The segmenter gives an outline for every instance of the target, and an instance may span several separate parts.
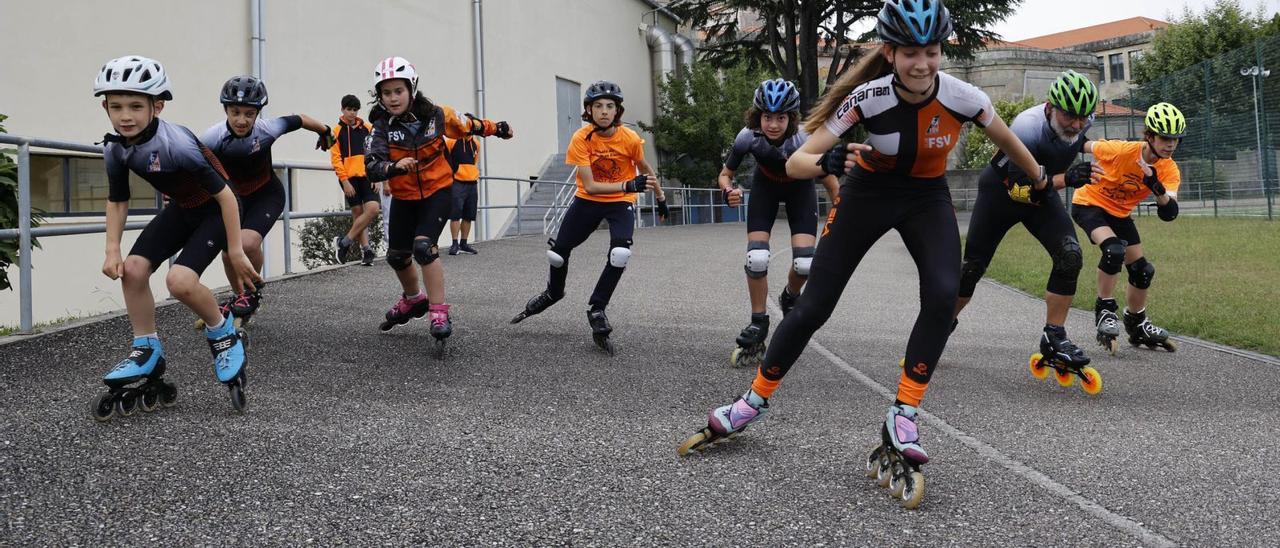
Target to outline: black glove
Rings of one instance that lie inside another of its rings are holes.
[[[639,175],[631,180],[625,182],[622,191],[625,193],[638,193],[645,192],[648,187],[648,180],[646,175]]]
[[[469,127],[468,132],[474,135],[483,136],[483,124],[477,117],[470,113],[464,113],[463,116]]]
[[[825,174],[840,177],[845,174],[845,163],[849,154],[846,143],[838,143],[829,150],[823,153],[817,164]]]
[[[1073,188],[1080,188],[1092,182],[1092,163],[1088,162],[1079,162],[1068,168],[1064,175],[1064,181],[1067,186]]]
[[[508,139],[512,138],[511,129],[507,121],[500,121],[496,123],[496,131],[495,136],[504,139]]]
[[[669,209],[666,200],[658,200],[656,203],[658,215],[660,219],[665,220],[669,217]]]
[[[1166,190],[1163,185],[1159,180],[1157,176],[1153,173],[1152,175],[1145,176],[1142,181],[1145,186],[1150,189],[1150,190],[1153,195],[1158,197],[1166,194]]]
[[[323,132],[318,132],[318,139],[316,145],[316,150],[330,150],[336,142],[330,127],[326,125]]]
[[[1177,201],[1171,197],[1165,205],[1157,205],[1157,212],[1158,216],[1162,221],[1169,222],[1174,220],[1178,215],[1179,210]]]

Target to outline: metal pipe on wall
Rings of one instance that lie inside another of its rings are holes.
[[[265,56],[266,40],[263,28],[263,0],[250,0],[251,52],[251,67],[253,76],[261,81],[265,81]],[[262,245],[263,256],[262,275],[265,277],[269,275],[269,242],[268,238],[263,238]],[[286,194],[292,190],[286,187]],[[264,114],[265,108],[259,113]]]
[[[477,115],[482,119],[486,118],[484,63],[484,42],[483,37],[482,0],[472,0],[474,45],[476,101]],[[482,211],[480,226],[474,228],[478,239],[489,239],[490,214],[487,209]],[[483,203],[487,205],[490,201],[489,185],[487,180],[480,178],[479,185]],[[481,176],[488,174],[488,145],[481,148]],[[519,187],[517,183],[517,200],[519,195]]]

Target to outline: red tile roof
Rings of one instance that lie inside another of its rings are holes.
[[[1135,17],[1126,19],[1021,40],[1010,43],[1027,47],[1045,49],[1057,49],[1102,40],[1137,34],[1167,27],[1169,23],[1154,19],[1143,17]]]

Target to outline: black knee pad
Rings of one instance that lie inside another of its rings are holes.
[[[408,251],[398,250],[388,250],[385,260],[394,270],[399,271],[411,266],[412,253]]]
[[[1147,261],[1144,256],[1127,266],[1129,284],[1138,289],[1145,289],[1149,288],[1154,277],[1155,271],[1154,265]]]
[[[1102,252],[1098,267],[1103,272],[1110,275],[1114,275],[1119,273],[1123,265],[1125,249],[1127,241],[1114,236],[1103,241],[1099,246]]]
[[[427,238],[425,239],[418,239],[414,241],[413,248],[413,257],[414,261],[423,266],[430,264],[439,258],[438,248],[432,239]]]
[[[985,263],[975,260],[970,260],[963,263],[958,294],[958,296],[965,298],[971,298],[975,292],[977,284],[983,276],[987,266]]]
[[[1060,295],[1074,295],[1076,288],[1079,273],[1082,268],[1082,249],[1075,237],[1067,236],[1063,240],[1056,252],[1052,254],[1052,269],[1046,289],[1050,292]]]

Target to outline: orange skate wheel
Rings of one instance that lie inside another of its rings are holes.
[[[1102,380],[1098,371],[1092,367],[1084,367],[1081,371],[1081,387],[1083,391],[1090,395],[1096,395],[1102,391]]]
[[[1049,368],[1041,363],[1044,357],[1039,353],[1035,353],[1031,355],[1029,362],[1030,371],[1035,378],[1042,380],[1048,377],[1049,373]]]

